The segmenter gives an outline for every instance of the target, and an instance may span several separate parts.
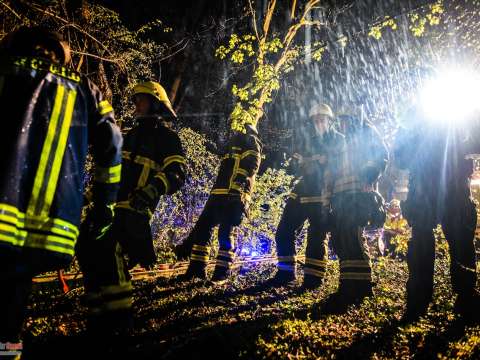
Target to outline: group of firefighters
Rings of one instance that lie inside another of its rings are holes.
[[[179,137],[170,124],[177,116],[163,87],[155,81],[141,82],[134,87],[135,125],[123,137],[115,123],[113,108],[91,81],[69,68],[70,50],[59,34],[39,27],[23,27],[2,39],[0,51],[0,104],[5,122],[1,134],[0,218],[0,342],[18,342],[24,320],[33,277],[41,273],[67,267],[75,254],[84,275],[85,302],[89,310],[88,327],[93,331],[120,331],[132,325],[132,286],[128,270],[139,264],[145,268],[153,267],[156,259],[149,222],[161,196],[174,193],[183,185],[186,175],[186,161]],[[275,237],[278,260],[276,275],[264,286],[283,286],[295,281],[297,274],[295,235],[307,219],[309,223],[305,258],[303,287],[310,289],[319,287],[326,275],[328,233],[332,248],[340,260],[339,289],[321,304],[317,314],[338,313],[372,295],[372,271],[363,233],[365,226],[382,227],[385,221],[385,208],[382,196],[377,191],[377,184],[389,161],[387,148],[376,128],[363,117],[352,114],[335,115],[329,105],[317,103],[309,111],[309,121],[295,137],[295,152],[288,167],[298,180],[286,203]],[[414,107],[405,126],[398,132],[391,156],[399,167],[410,171],[409,196],[401,205],[404,215],[412,229],[407,258],[409,273],[405,319],[412,322],[425,314],[432,299],[435,250],[433,228],[440,223],[450,246],[452,286],[457,296],[454,310],[467,317],[475,312],[478,300],[476,289],[476,263],[473,239],[476,225],[475,207],[470,198],[469,181],[473,165],[464,155],[480,152],[477,144],[445,126],[429,127],[420,109]],[[178,258],[190,258],[188,270],[179,280],[206,279],[213,228],[218,225],[219,246],[212,281],[224,281],[232,274],[236,248],[231,228],[239,225],[246,214],[261,160],[262,144],[254,124],[246,124],[244,128],[233,132],[221,162],[217,178],[203,211],[188,238],[174,249]],[[85,164],[89,146],[95,164],[91,204],[84,221],[80,223],[84,194]]]

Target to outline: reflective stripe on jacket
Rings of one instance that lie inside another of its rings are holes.
[[[115,201],[120,179],[121,163],[121,134],[115,124],[111,105],[103,99],[99,90],[91,81],[66,68],[37,58],[0,58],[0,105],[3,110],[1,117],[4,123],[8,122],[0,134],[0,166],[2,170],[0,180],[0,243],[11,246],[36,248],[73,257],[75,242],[77,238],[84,192],[85,163],[88,145],[92,144],[92,153],[96,166],[95,170],[94,201],[108,203]]]

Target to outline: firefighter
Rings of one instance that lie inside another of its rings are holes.
[[[122,155],[123,161],[122,176],[113,225],[104,236],[104,248],[95,250],[95,256],[104,260],[101,267],[94,261],[84,260],[82,270],[85,276],[86,298],[91,314],[91,327],[100,331],[104,327],[111,327],[114,322],[118,323],[118,329],[127,328],[131,323],[132,288],[128,270],[138,264],[146,268],[152,267],[156,260],[150,225],[151,217],[157,206],[161,195],[174,193],[183,185],[185,178],[185,157],[179,137],[171,128],[171,121],[177,117],[164,89],[158,82],[148,81],[136,85],[133,90],[133,99],[135,106],[135,126],[125,134]],[[87,246],[79,249],[79,259],[90,259],[94,250]]]
[[[93,208],[94,220],[91,230],[98,236],[111,224],[121,173],[121,134],[114,121],[113,108],[103,97],[96,85],[68,67],[71,51],[59,34],[40,27],[22,27],[2,40],[0,60],[0,105],[2,109],[2,117],[9,125],[2,128],[0,145],[1,149],[0,204],[0,287],[2,291],[0,298],[0,342],[18,342],[33,277],[43,272],[61,269],[69,265],[74,254],[74,248],[78,237],[83,197],[84,169],[88,145],[92,145],[95,172],[93,190]]]
[[[337,154],[338,158],[330,162],[334,179],[333,195],[331,200],[332,214],[332,247],[340,261],[340,278],[338,291],[327,298],[322,309],[323,313],[343,313],[349,305],[361,303],[363,298],[372,294],[372,280],[370,263],[363,234],[363,230],[366,225],[377,228],[381,228],[385,220],[385,211],[383,207],[383,197],[376,191],[378,179],[385,169],[388,159],[388,151],[376,128],[366,120],[361,120],[353,115],[340,115],[338,119],[340,123],[340,128],[345,137],[345,144]]]
[[[395,142],[395,157],[398,167],[409,170],[409,190],[407,200],[401,203],[402,211],[412,229],[412,233],[408,248],[407,259],[409,274],[407,285],[407,305],[403,320],[414,321],[426,313],[432,299],[434,270],[435,248],[434,228],[440,223],[449,246],[451,280],[453,289],[457,296],[453,310],[468,319],[474,319],[479,306],[478,295],[475,289],[477,279],[474,240],[477,219],[475,206],[470,196],[469,180],[473,172],[473,162],[464,158],[467,154],[479,152],[477,144],[468,140],[464,132],[469,130],[430,119],[420,107],[415,106],[408,111],[402,127],[398,133]]]
[[[186,274],[179,279],[184,280],[189,280],[194,278],[207,279],[206,267],[209,260],[211,239],[213,228],[219,224],[218,234],[219,248],[212,281],[224,281],[230,276],[234,262],[235,248],[234,240],[231,236],[232,229],[240,224],[244,214],[248,213],[248,206],[261,160],[261,154],[262,146],[255,126],[251,124],[246,124],[243,129],[234,130],[227,146],[227,150],[221,162],[217,178],[202,212],[192,231],[184,243],[176,247],[175,251],[178,258],[184,258],[191,250],[190,261]]]
[[[401,214],[400,200],[394,198],[386,207],[387,210],[382,242],[383,249],[382,256],[387,254],[393,258],[399,257],[401,260],[402,256],[400,252],[402,248],[396,248],[399,244],[397,239],[402,238],[408,238],[408,223]]]
[[[328,104],[315,104],[309,112],[309,127],[303,129],[298,141],[294,141],[297,150],[291,160],[291,169],[300,180],[293,190],[288,199],[276,233],[276,242],[278,265],[278,270],[273,280],[274,285],[283,285],[296,280],[296,266],[295,235],[308,218],[309,223],[304,271],[304,280],[303,287],[308,288],[314,288],[319,286],[323,280],[326,265],[329,204],[331,192],[331,180],[326,172],[329,152],[341,143],[342,135],[333,129],[333,112]]]

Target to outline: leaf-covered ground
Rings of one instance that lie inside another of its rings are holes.
[[[81,287],[63,296],[48,288],[38,289],[34,294],[24,340],[26,359],[43,356],[68,358],[89,356],[95,359],[101,349],[110,356],[121,356],[138,359],[157,359],[266,358],[297,359],[316,358],[374,359],[425,358],[480,358],[480,326],[467,324],[452,313],[454,298],[452,294],[446,257],[440,256],[436,264],[436,289],[434,301],[426,317],[411,325],[403,325],[400,320],[404,307],[405,285],[407,274],[406,263],[389,258],[374,262],[375,296],[341,316],[326,316],[318,320],[311,320],[310,310],[337,287],[338,264],[331,260],[326,283],[317,291],[303,291],[300,285],[281,288],[265,288],[262,284],[274,271],[273,264],[250,265],[240,270],[240,275],[223,285],[202,282],[178,283],[161,278],[135,282],[135,328],[129,336],[110,343],[106,339],[90,339],[85,332],[85,310],[80,304]]]

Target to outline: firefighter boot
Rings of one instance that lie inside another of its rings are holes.
[[[178,261],[180,261],[185,260],[189,258],[192,250],[192,245],[187,241],[185,241],[181,244],[179,244],[175,246],[173,251],[176,256]]]
[[[193,279],[198,279],[207,280],[207,274],[206,269],[209,259],[209,253],[210,249],[206,246],[197,244],[192,245],[191,259],[187,270],[185,274],[179,277],[178,280],[183,281],[189,281]]]
[[[224,281],[231,275],[233,263],[234,263],[235,251],[234,249],[224,249],[220,248],[216,260],[216,264],[214,272],[212,279],[213,282],[220,281]],[[227,232],[230,233],[230,231]],[[228,239],[230,238],[226,237]]]
[[[296,256],[281,256],[277,256],[278,261],[277,266],[277,272],[274,277],[268,280],[265,284],[265,286],[272,287],[280,287],[284,286],[291,285],[296,281]]]
[[[278,270],[274,277],[270,279],[265,282],[265,286],[270,287],[280,287],[292,285],[296,282],[296,277],[295,272],[291,271]]]
[[[414,304],[407,302],[406,310],[402,318],[402,322],[407,324],[415,322],[419,320],[419,318],[427,313],[429,305],[429,303],[421,302]]]
[[[470,293],[464,294],[458,294],[457,298],[454,305],[454,312],[462,317],[466,322],[471,323],[477,323],[480,321],[480,317],[478,313],[478,309],[480,305],[480,295],[475,291]]]
[[[307,290],[315,289],[319,288],[322,284],[323,282],[323,278],[317,276],[306,274],[304,275],[304,279],[302,287]]]
[[[121,310],[111,311],[95,314],[90,314],[87,318],[87,330],[86,334],[88,343],[88,348],[91,349],[102,358],[117,352],[122,352],[123,345],[127,344],[126,340],[130,337],[134,327],[133,313],[132,309],[123,309]]]
[[[213,282],[221,282],[225,281],[230,277],[232,272],[231,269],[230,269],[226,267],[216,266],[212,277],[211,280]]]
[[[185,274],[179,277],[180,282],[181,281],[189,281],[195,279],[206,280],[207,278],[206,263],[192,260],[193,261],[190,261],[189,265]]]
[[[319,288],[323,282],[325,274],[326,265],[327,265],[326,261],[322,259],[310,257],[306,257],[305,261],[304,270],[304,281],[302,286],[304,290]]]
[[[415,322],[419,320],[419,318],[427,313],[431,299],[431,295],[429,292],[415,291],[407,289],[407,299],[406,310],[402,318],[402,322],[407,324]]]
[[[372,286],[371,282],[363,281],[356,281],[356,283],[349,283],[352,281],[343,281],[340,286],[338,291],[327,297],[321,306],[320,311],[322,314],[329,315],[346,313],[349,307],[353,305],[360,305],[365,298],[373,295]],[[317,317],[320,315],[318,312],[312,315]]]

